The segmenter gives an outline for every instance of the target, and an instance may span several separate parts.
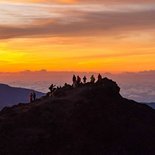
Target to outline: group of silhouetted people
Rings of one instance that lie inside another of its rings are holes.
[[[30,96],[30,103],[36,100],[36,95],[35,91],[33,91],[31,92],[29,98]]]
[[[82,78],[82,80],[81,80],[81,77],[80,76],[75,76],[74,74],[72,80],[73,81],[73,86],[74,88],[80,85],[80,84],[86,84],[87,83],[87,77],[85,76]],[[95,83],[96,80],[94,75],[91,75],[91,77],[90,77],[90,83],[92,83],[92,84]],[[102,80],[102,77],[101,74],[98,75],[98,79],[97,79],[97,82],[100,82]],[[82,80],[84,80],[82,81]]]
[[[80,76],[77,76],[77,78],[74,74],[72,79],[73,83],[73,87],[77,87],[76,86],[81,84],[81,80]]]
[[[87,81],[87,77],[85,76],[84,75],[81,81],[81,77],[78,75],[79,76],[73,75],[72,80],[73,81],[73,85],[71,86],[67,84],[65,84],[65,87],[73,87],[73,88],[77,87],[81,85],[83,85],[87,83],[90,84],[94,84],[95,82],[98,83],[102,82],[102,78],[101,74],[98,74],[97,80],[96,80],[94,75],[91,75],[90,77],[90,81]],[[48,94],[49,96],[53,96],[56,91],[58,88],[58,87],[56,88],[55,86],[57,85],[51,84],[49,88],[50,92]],[[30,103],[34,102],[36,99],[36,95],[35,91],[32,91],[29,96]]]

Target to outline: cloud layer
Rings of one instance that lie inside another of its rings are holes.
[[[43,91],[46,93],[50,84],[53,83],[57,85],[64,85],[64,83],[72,83],[72,76],[73,74],[80,75],[82,78],[85,74],[86,75],[88,79],[87,79],[89,82],[89,77],[93,74],[97,77],[98,73],[72,72],[49,72],[45,70],[44,70],[39,71],[31,72],[33,71],[27,71],[15,73],[0,73],[1,78],[0,81],[2,83],[6,83],[10,85],[20,87],[24,87],[38,90],[39,91]],[[154,83],[155,71],[143,71],[145,72],[129,73],[116,74],[104,73],[101,75],[106,76],[109,78],[111,78],[117,82],[121,89],[121,95],[126,98],[136,100],[136,101],[145,103],[146,102],[154,102],[155,100],[155,87]]]
[[[0,39],[6,39],[20,37],[32,37],[61,36],[88,36],[86,35],[93,36],[115,34],[121,34],[130,31],[150,30],[154,30],[155,22],[155,3],[150,4],[148,0],[146,4],[135,4],[131,1],[126,4],[121,1],[116,1],[117,5],[110,4],[106,4],[104,0],[96,1],[91,0],[84,4],[82,3],[67,4],[41,3],[25,3],[25,1],[22,3],[4,2],[0,4]],[[136,0],[138,1],[133,2],[140,2],[140,0]],[[46,1],[49,2],[54,2],[52,1]],[[97,4],[92,4],[94,2]]]

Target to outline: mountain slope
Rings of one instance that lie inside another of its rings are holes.
[[[10,106],[16,104],[20,102],[25,103],[29,102],[29,95],[31,91],[32,93],[32,90],[23,88],[10,87],[10,86],[4,84],[0,84],[0,109],[5,106]],[[37,97],[39,97],[39,98],[44,95],[44,94],[40,92],[36,92]]]
[[[154,110],[155,108],[155,103],[144,103],[147,105],[153,108]]]
[[[0,154],[15,155],[88,155],[86,154],[93,155],[119,155],[117,154],[126,155],[136,155],[138,154],[143,155],[147,154],[151,155],[155,154],[154,146],[155,128],[155,111],[146,105],[136,103],[136,102],[122,98],[119,93],[119,88],[116,83],[108,79],[104,78],[100,83],[82,85],[76,89],[68,85],[55,91],[54,97],[46,96],[32,104],[20,104],[11,108],[4,108],[0,113]]]

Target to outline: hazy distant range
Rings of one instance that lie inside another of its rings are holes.
[[[65,83],[72,83],[72,76],[73,74],[80,75],[82,78],[85,74],[86,75],[88,79],[87,79],[89,82],[90,78],[90,74],[94,74],[96,77],[98,73],[90,73],[78,72],[80,73],[74,72],[51,72],[44,70],[40,70],[42,71],[36,71],[34,72],[30,71],[26,71],[15,73],[0,73],[0,83],[8,84],[9,85],[18,87],[22,87],[32,89],[46,93],[51,83],[55,84],[59,86],[64,84]],[[103,77],[106,77],[111,78],[117,82],[121,88],[121,93],[124,97],[135,100],[141,102],[155,102],[155,70],[150,70],[152,71],[146,71],[134,73],[129,72],[118,74],[105,73],[101,73]]]

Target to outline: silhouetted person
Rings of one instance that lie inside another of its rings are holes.
[[[29,96],[29,100],[31,104],[33,101],[33,93],[31,92]]]
[[[93,74],[90,78],[90,82],[93,83],[95,83],[95,78]]]
[[[101,82],[102,81],[102,77],[100,73],[98,76],[98,82]]]
[[[56,86],[52,84],[51,85],[49,88],[49,89],[51,92],[51,93],[56,89],[54,87]]]
[[[74,74],[72,79],[73,83],[73,87],[75,88],[77,83],[77,80],[75,75]]]
[[[83,83],[86,84],[87,79],[85,75],[83,78]]]
[[[34,98],[32,98],[34,102],[36,99],[36,95],[35,91],[33,91],[32,96]]]
[[[81,79],[78,75],[77,77],[77,85],[79,86],[81,82]]]

